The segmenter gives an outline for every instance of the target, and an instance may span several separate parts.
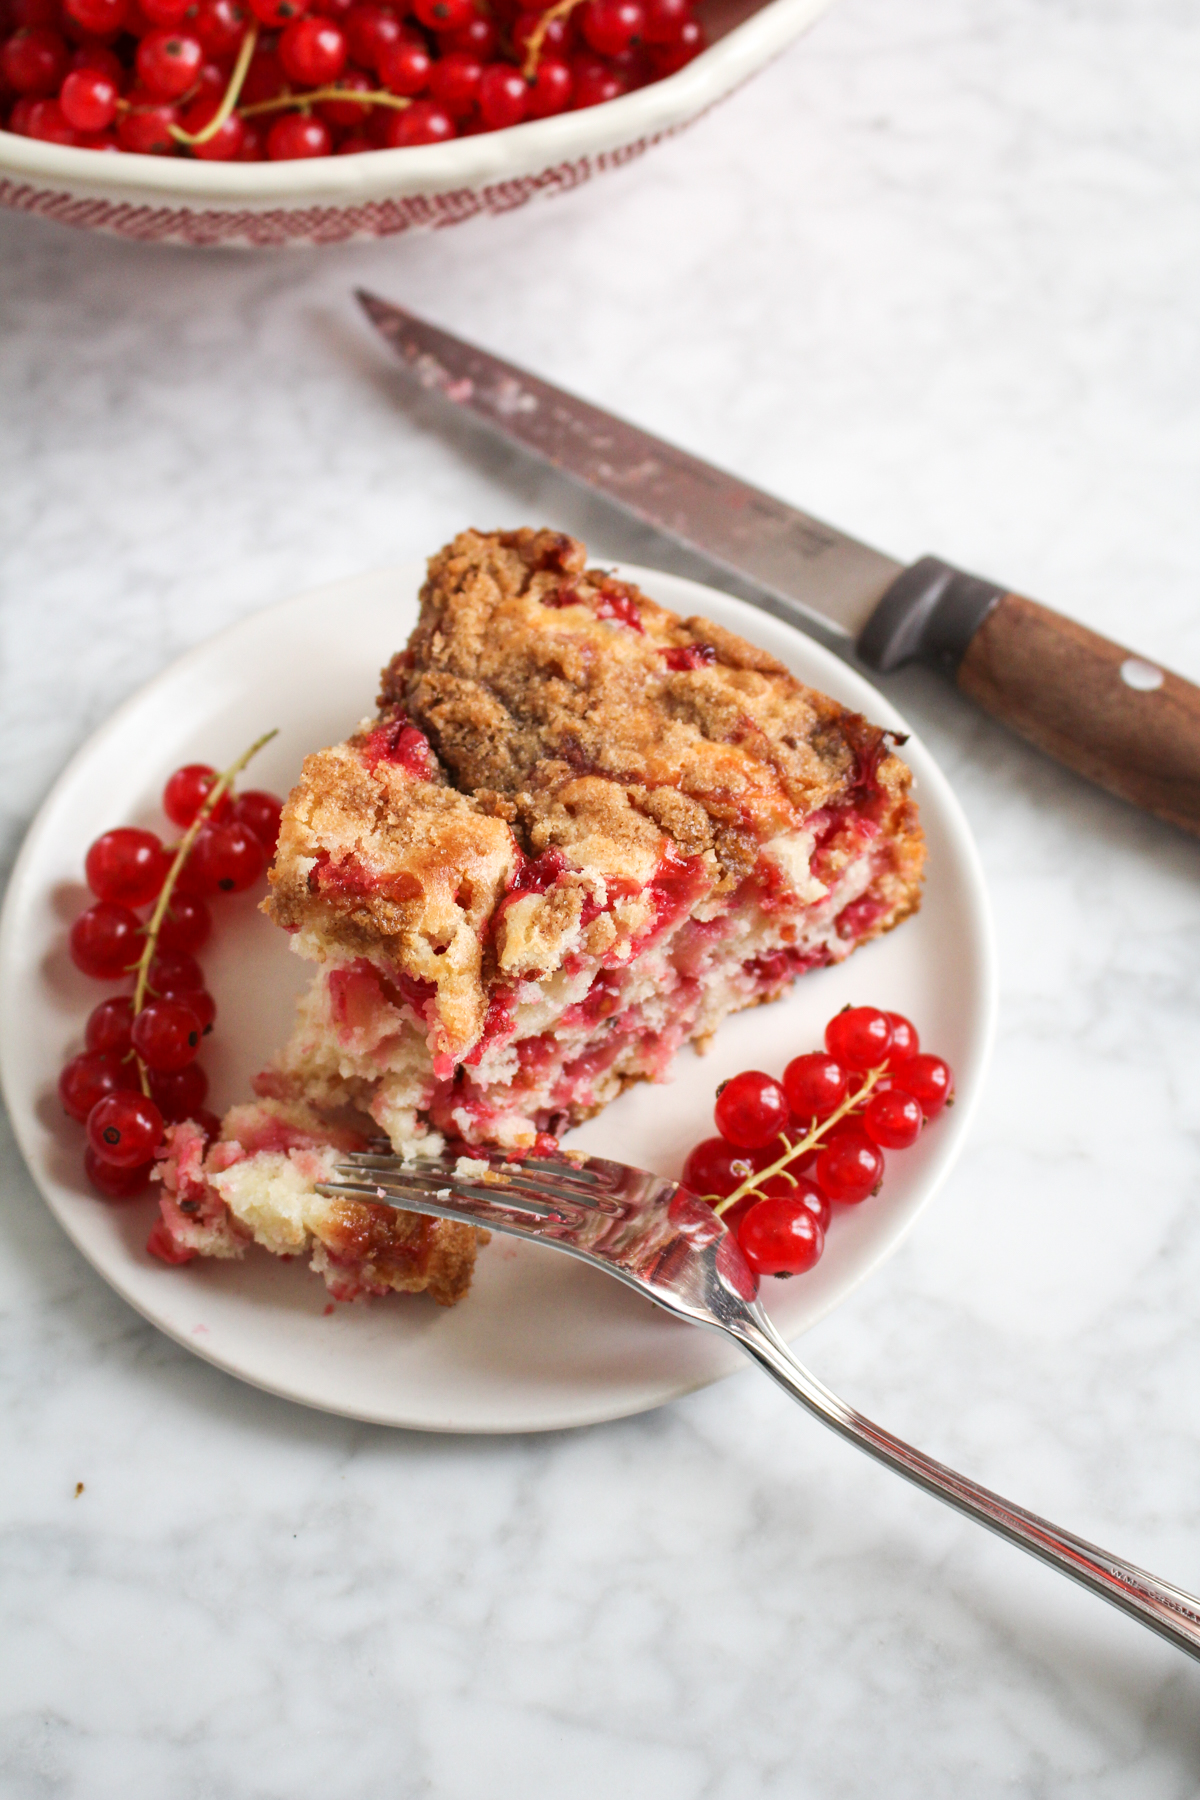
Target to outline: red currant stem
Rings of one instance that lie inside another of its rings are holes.
[[[410,98],[395,95],[385,90],[359,91],[334,84],[328,87],[281,95],[239,109],[239,117],[248,118],[290,107],[308,108],[315,103],[330,101],[347,100],[356,104],[369,105],[377,104],[403,111],[413,103]]]
[[[725,1198],[705,1196],[714,1202],[714,1210],[719,1216],[758,1189],[759,1184],[778,1174],[790,1175],[789,1164],[812,1149],[836,1123],[857,1109],[887,1070],[886,1062],[870,1070],[865,1076],[859,1089],[848,1095],[826,1119],[814,1125],[804,1138],[792,1145],[785,1135],[782,1140],[788,1147],[776,1162],[756,1172]]]
[[[525,58],[521,72],[527,83],[535,78],[547,29],[551,23],[568,16],[581,0],[558,0],[544,12],[527,40]]]
[[[136,968],[136,981],[133,999],[133,1016],[137,1015],[145,1005],[150,965],[154,956],[162,923],[168,909],[173,889],[204,823],[236,778],[256,754],[279,733],[275,728],[263,735],[227,769],[219,775],[206,796],[193,821],[176,847],[171,864],[146,929],[144,948]],[[148,1071],[142,1059],[137,1057],[142,1092],[148,1097],[150,1093]]]
[[[170,127],[171,136],[181,143],[189,145],[203,144],[215,136],[227,121],[235,106],[251,62],[257,42],[259,26],[255,19],[245,33],[226,90],[219,107],[207,124],[197,133],[189,133],[174,125]]]

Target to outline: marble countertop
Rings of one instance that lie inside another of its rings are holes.
[[[0,810],[7,861],[62,763],[123,698],[187,647],[255,608],[326,578],[428,551],[464,523],[557,521],[606,554],[645,558],[645,544],[555,480],[406,397],[347,301],[356,280],[368,283],[905,556],[932,550],[1022,589],[1200,680],[1200,233],[1200,15],[1175,0],[1049,5],[1045,0],[841,0],[803,42],[686,134],[565,198],[441,233],[324,252],[204,254],[130,246],[0,214],[3,633]],[[1005,1795],[1172,1800],[1200,1789],[1200,1669],[1134,1624],[901,1483],[819,1428],[751,1371],[661,1411],[606,1427],[529,1439],[445,1439],[360,1426],[269,1399],[192,1358],[138,1319],[75,1254],[4,1136],[0,1210],[3,1397],[0,1788],[7,1798],[348,1800],[359,1795],[656,1800],[948,1800]],[[921,673],[888,684],[941,759],[976,830],[999,927],[1002,1005],[996,1061],[968,1153],[902,1252],[804,1341],[815,1371],[875,1419],[1024,1504],[1200,1592],[1200,846],[1049,765]]]

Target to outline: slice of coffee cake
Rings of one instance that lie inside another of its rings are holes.
[[[431,561],[413,638],[384,671],[378,713],[344,743],[309,756],[286,806],[266,910],[318,969],[288,1046],[257,1084],[262,1097],[340,1119],[367,1114],[398,1149],[481,1145],[542,1150],[637,1079],[663,1079],[682,1043],[706,1038],[728,1012],[778,996],[802,971],[840,960],[917,908],[924,851],[908,770],[888,748],[886,732],[797,681],[772,657],[704,618],[679,619],[627,584],[587,566],[583,546],[559,533],[463,533]]]

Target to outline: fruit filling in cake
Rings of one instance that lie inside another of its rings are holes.
[[[215,1255],[241,1232],[273,1247],[313,1242],[322,1269],[339,1253],[319,1227],[320,1121],[353,1121],[405,1152],[477,1147],[541,1152],[637,1079],[664,1080],[681,1045],[705,1040],[729,1012],[779,996],[799,973],[838,961],[901,921],[918,906],[924,849],[908,772],[879,728],[797,681],[771,656],[702,617],[678,618],[630,585],[587,565],[584,547],[560,533],[464,533],[431,560],[414,636],[384,671],[377,713],[344,742],[309,756],[284,811],[266,911],[316,969],[290,1041],[258,1082],[259,1121],[232,1115],[201,1166],[191,1144],[173,1150],[166,1179],[203,1191],[193,1249]],[[302,1107],[309,1143],[256,1148],[261,1119],[294,1121]],[[273,1206],[297,1227],[290,1237],[262,1224]],[[363,1286],[404,1286],[376,1265]]]

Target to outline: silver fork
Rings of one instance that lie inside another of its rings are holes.
[[[479,1154],[490,1165],[483,1176],[456,1175],[455,1156],[406,1162],[390,1154],[353,1153],[337,1166],[337,1179],[318,1188],[327,1197],[386,1205],[495,1230],[566,1252],[620,1280],[677,1317],[722,1332],[816,1417],[894,1471],[1089,1588],[1194,1657],[1200,1658],[1200,1600],[1005,1500],[907,1445],[844,1404],[801,1365],[771,1323],[757,1298],[757,1283],[735,1239],[709,1205],[674,1183],[625,1164],[579,1155],[511,1163]]]

